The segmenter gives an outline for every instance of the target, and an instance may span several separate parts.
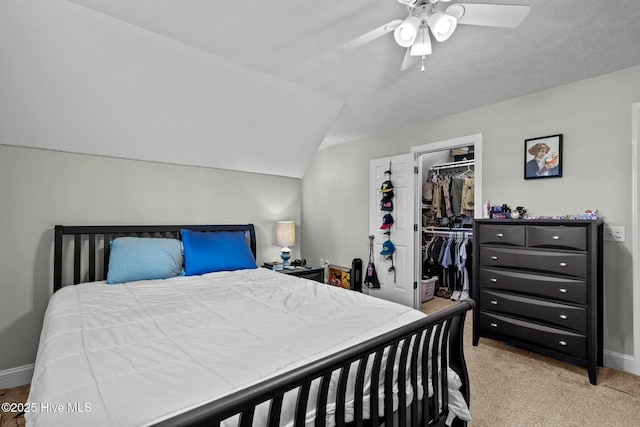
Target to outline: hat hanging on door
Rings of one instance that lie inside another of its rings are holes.
[[[392,182],[389,180],[383,182],[381,187],[379,191],[385,193],[393,190],[394,188]]]
[[[387,214],[382,218],[382,222],[383,221],[381,226],[380,229],[388,229],[393,225],[394,221],[394,220],[391,214]]]
[[[389,240],[388,240],[383,243],[382,247],[382,251],[379,253],[382,255],[390,255],[394,253],[395,251],[395,247],[393,243]]]

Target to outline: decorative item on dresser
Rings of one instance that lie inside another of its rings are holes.
[[[477,220],[475,224],[473,276],[476,280],[472,295],[477,303],[473,316],[473,345],[477,347],[480,336],[495,339],[587,368],[590,382],[595,385],[597,381],[597,366],[603,366],[603,343],[602,254],[603,228],[602,221],[572,220]]]

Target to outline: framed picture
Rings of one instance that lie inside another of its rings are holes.
[[[350,288],[350,279],[351,269],[335,265],[329,265],[328,272],[328,283],[331,285],[348,289]]]
[[[524,156],[524,179],[529,179],[562,177],[562,163],[563,159],[562,152],[562,146],[563,134],[542,137],[529,139],[525,139]]]

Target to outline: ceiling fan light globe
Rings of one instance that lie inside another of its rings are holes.
[[[465,9],[463,5],[461,4],[454,4],[449,6],[445,9],[445,13],[448,15],[452,16],[457,19],[455,20],[460,20],[464,14],[465,13]]]
[[[452,35],[455,30],[457,26],[457,20],[456,18],[445,13],[440,12],[436,12],[429,17],[427,21],[429,27],[435,39],[439,42],[445,41]]]
[[[411,46],[414,42],[416,38],[420,25],[420,21],[416,16],[412,16],[408,18],[394,30],[394,39],[399,45],[403,47],[407,47]]]
[[[421,27],[418,35],[410,50],[410,56],[421,56],[430,55],[432,52],[431,41],[429,33],[427,27]]]

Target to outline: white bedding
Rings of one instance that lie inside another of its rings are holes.
[[[29,411],[25,415],[28,426],[139,426],[159,421],[358,343],[423,317],[421,312],[376,298],[259,268],[161,280],[143,281],[119,285],[107,285],[101,282],[65,287],[53,295],[46,312],[28,404]]]

